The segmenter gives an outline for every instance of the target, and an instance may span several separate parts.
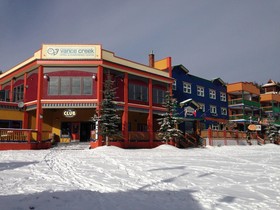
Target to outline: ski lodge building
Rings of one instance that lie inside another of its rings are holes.
[[[122,135],[112,139],[110,144],[125,148],[151,148],[161,144],[156,133],[158,126],[157,122],[158,114],[166,111],[161,105],[166,90],[171,91],[173,81],[171,59],[170,57],[155,62],[153,53],[149,55],[149,65],[144,65],[116,56],[113,52],[103,49],[101,45],[53,45],[45,44],[33,56],[0,75],[0,149],[25,149],[48,148],[50,144],[50,139],[55,138],[59,142],[88,141],[93,148],[105,144],[98,134],[98,127],[91,119],[95,115],[103,96],[103,84],[109,72],[116,87],[116,100],[118,113],[122,119],[119,128]]]

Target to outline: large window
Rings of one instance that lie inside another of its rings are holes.
[[[9,101],[9,90],[0,90],[0,101]]]
[[[129,100],[143,101],[145,102],[149,101],[147,100],[148,98],[148,90],[147,86],[140,85],[131,83],[129,83]]]
[[[92,78],[90,77],[50,77],[48,92],[49,95],[91,95],[92,93]]]
[[[153,88],[153,103],[160,104],[162,104],[164,100],[165,91],[161,89]]]
[[[23,101],[24,95],[24,88],[23,84],[15,87],[14,86],[14,91],[13,100],[14,102]]]
[[[0,128],[14,128],[19,129],[17,128],[22,128],[22,121],[10,120],[0,120]]]
[[[200,86],[197,86],[197,95],[203,97],[204,97],[204,87]]]
[[[209,89],[209,95],[210,99],[216,99],[216,91],[212,89]]]
[[[183,82],[183,92],[186,93],[191,94],[191,84],[189,83]]]

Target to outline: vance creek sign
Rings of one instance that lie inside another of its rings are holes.
[[[101,45],[43,45],[42,48],[42,58],[45,59],[101,59]]]

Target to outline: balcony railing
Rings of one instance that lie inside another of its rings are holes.
[[[264,106],[266,107],[262,107],[263,111],[267,112],[280,113],[280,108],[276,107],[268,106]]]
[[[0,142],[8,142],[27,143],[38,142],[38,133],[36,130],[26,129],[22,129],[4,128],[0,128]],[[51,140],[52,136],[51,137],[51,132],[47,131],[43,131],[41,137],[42,141]]]
[[[252,107],[260,108],[260,103],[255,101],[247,100],[240,98],[239,99],[235,99],[231,100],[228,101],[229,106],[238,105],[243,105],[247,106]]]
[[[237,115],[233,115],[229,116],[229,120],[239,120],[243,119],[248,121],[252,120],[253,121],[257,121],[258,119],[258,117],[254,116],[247,115],[243,114],[235,114]]]

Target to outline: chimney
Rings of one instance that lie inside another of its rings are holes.
[[[154,63],[155,63],[153,51],[151,51],[151,53],[149,55],[149,65],[150,67],[154,67]]]

